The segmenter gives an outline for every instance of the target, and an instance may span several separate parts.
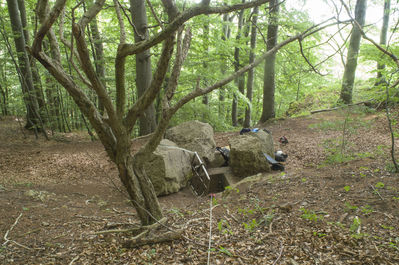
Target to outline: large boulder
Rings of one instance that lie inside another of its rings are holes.
[[[144,169],[146,173],[151,180],[157,195],[166,195],[177,192],[182,188],[186,186],[188,181],[192,176],[191,162],[192,160],[192,153],[179,148],[176,144],[168,140],[163,139],[160,144],[150,158],[144,165]]]
[[[270,133],[262,131],[256,132],[251,132],[240,135],[233,138],[229,140],[230,148],[230,166],[234,174],[238,176],[244,177],[254,175],[261,172],[270,172],[271,168],[264,155],[267,154],[274,158],[274,152],[273,139]]]
[[[196,120],[182,123],[174,127],[167,130],[165,134],[165,138],[175,142],[178,146],[189,150],[198,153],[205,163],[209,164],[214,158],[215,149],[216,145],[214,139],[214,134],[213,129],[208,123],[204,123]]]

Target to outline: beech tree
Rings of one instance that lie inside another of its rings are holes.
[[[17,0],[7,0],[8,11],[14,36],[14,40],[17,53],[18,63],[16,66],[20,79],[21,86],[23,93],[23,97],[26,108],[26,123],[25,128],[30,129],[38,130],[42,129],[43,125],[40,115],[40,110],[38,100],[37,92],[34,85],[33,76],[29,56],[25,48],[27,44],[26,39],[28,35],[23,29],[23,25],[21,15],[25,12],[21,12]]]
[[[357,0],[355,10],[355,16],[352,30],[347,55],[347,60],[345,66],[340,97],[340,99],[343,103],[348,104],[352,103],[352,94],[354,83],[357,65],[357,61],[360,47],[361,33],[361,29],[354,24],[357,23],[363,28],[365,22],[366,8],[367,0]]]
[[[244,22],[244,10],[241,10],[238,15],[237,33],[236,37],[237,45],[234,50],[234,66],[236,71],[241,68],[240,57],[240,52],[239,41],[241,40],[242,36],[242,29]],[[238,102],[238,98],[235,91],[233,95],[232,106],[232,125],[234,126],[238,126],[238,117],[239,113]],[[235,81],[237,85],[238,89],[239,92],[243,92],[245,89],[245,77],[243,76],[238,76],[236,80]],[[245,3],[245,0],[242,0],[242,3]]]
[[[384,0],[383,17],[383,22],[380,34],[380,40],[379,44],[383,46],[387,45],[387,37],[389,21],[390,13],[390,0]],[[385,68],[385,64],[378,62],[377,63],[377,78],[376,85],[380,84],[385,82],[382,72]]]
[[[258,7],[255,7],[253,11],[253,16],[251,30],[250,48],[251,48],[249,56],[249,63],[253,63],[255,59],[256,38],[257,32],[257,20],[259,9]],[[253,92],[254,74],[254,69],[250,69],[248,72],[247,85],[247,90],[246,95],[250,104],[252,101]],[[249,104],[246,106],[245,113],[245,118],[243,126],[246,127],[250,127],[251,125],[251,113],[252,109]]]
[[[151,84],[152,76],[151,57],[150,52],[150,48],[141,52],[136,55],[136,85],[138,89],[137,91],[138,97],[142,96]],[[135,28],[134,33],[135,42],[137,43],[149,38],[148,23],[147,15],[146,10],[145,0],[130,0],[130,7],[132,18],[132,22]],[[156,126],[156,121],[155,108],[153,103],[151,103],[140,116],[139,120],[140,124],[140,135],[145,135],[150,133],[154,131]]]
[[[106,112],[102,115],[94,102],[88,97],[84,88],[79,85],[64,67],[59,59],[48,56],[43,50],[43,40],[45,36],[51,33],[56,21],[60,16],[66,4],[67,0],[57,0],[42,22],[29,51],[66,90],[93,127],[107,154],[117,167],[120,179],[127,191],[133,205],[136,209],[142,225],[150,225],[162,219],[163,215],[150,179],[142,166],[159,144],[171,118],[181,107],[193,99],[204,95],[227,84],[259,64],[282,47],[291,42],[310,35],[326,26],[316,25],[277,44],[271,49],[260,55],[253,62],[238,69],[224,78],[202,89],[198,80],[196,89],[187,92],[177,100],[173,100],[183,63],[190,47],[191,33],[189,28],[185,29],[185,22],[198,15],[223,14],[256,7],[268,2],[268,0],[260,0],[232,5],[218,6],[210,6],[208,1],[204,1],[200,4],[180,12],[173,0],[162,0],[163,7],[168,16],[168,22],[161,25],[160,31],[151,36],[133,44],[127,42],[125,26],[116,0],[115,8],[119,23],[120,39],[118,47],[115,53],[115,101],[110,97],[91,60],[85,32],[87,26],[103,9],[105,0],[98,0],[78,19],[72,19],[72,35],[68,45],[72,49],[71,53],[80,66],[75,68],[82,82],[90,91],[94,91]],[[163,44],[156,67],[152,68],[153,76],[148,88],[128,109],[126,94],[126,78],[125,67],[127,58],[141,53],[159,44]],[[150,135],[148,142],[136,153],[132,155],[130,136],[137,121],[160,94],[163,87],[163,81],[169,68],[171,72],[167,85],[162,92],[162,108],[159,122],[154,133]],[[48,0],[39,0],[40,4],[48,5]]]
[[[276,54],[272,53],[265,61],[263,83],[263,107],[260,122],[264,122],[271,118],[275,118],[275,64]],[[278,29],[278,22],[279,4],[279,0],[271,0],[269,3],[269,23],[267,33],[267,50],[270,51],[275,49],[273,48],[277,45]]]

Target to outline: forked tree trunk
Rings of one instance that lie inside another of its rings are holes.
[[[118,170],[120,178],[128,193],[132,203],[136,210],[142,225],[150,225],[163,218],[162,210],[160,206],[153,186],[150,180],[146,174],[142,166],[145,158],[134,157],[128,152],[122,151],[123,155],[118,155],[121,161],[117,163]]]

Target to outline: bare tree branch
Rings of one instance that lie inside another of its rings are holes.
[[[318,71],[309,60],[306,56],[303,51],[302,41],[303,40],[299,38],[298,41],[300,49],[301,54],[304,59],[314,72],[321,76],[325,76],[327,74],[323,74]]]
[[[185,34],[184,38],[182,41],[182,36],[184,28],[184,26],[182,26],[178,33],[177,44],[176,58],[174,64],[171,76],[168,82],[168,86],[165,92],[165,98],[169,101],[171,100],[177,87],[178,83],[178,78],[179,78],[183,62],[185,61],[191,42],[191,37],[192,37],[190,28],[187,28]]]
[[[144,51],[156,45],[164,40],[179,28],[180,26],[193,17],[203,14],[221,14],[253,7],[258,6],[265,3],[271,0],[256,0],[248,3],[232,5],[230,6],[214,7],[199,5],[195,7],[188,9],[182,13],[177,15],[175,19],[162,31],[149,39],[135,44],[127,44],[121,45],[118,52],[118,56],[122,57],[139,53]]]
[[[126,32],[124,23],[123,18],[120,11],[120,4],[118,0],[112,0],[114,1],[115,9],[116,14],[118,19],[120,31],[120,42],[121,44],[126,43]]]
[[[160,58],[152,80],[151,83],[144,93],[137,101],[129,110],[124,120],[124,123],[129,133],[132,130],[135,123],[141,112],[149,106],[153,102],[160,90],[166,73],[168,68],[169,62],[171,58],[173,52],[174,42],[175,37],[172,36],[165,40]]]
[[[395,63],[399,68],[399,60],[397,56],[390,52],[372,39],[367,36],[363,29],[357,21],[353,18],[347,5],[341,0],[341,2],[345,8],[348,14],[353,21],[353,22],[358,29],[359,29],[362,36],[362,37],[370,42],[379,50],[390,57]]]
[[[163,24],[159,18],[158,17],[150,1],[151,0],[146,0],[148,6],[149,6],[152,13],[155,19],[161,28],[161,29],[165,28],[163,26]]]
[[[94,4],[85,12],[79,21],[78,25],[79,23],[83,29],[84,28],[85,28],[90,21],[100,12],[105,2],[105,0],[96,0]]]
[[[84,38],[84,32],[83,27],[79,24],[73,24],[72,27],[73,34],[76,40],[77,49],[81,60],[81,64],[82,68],[97,94],[99,99],[104,106],[110,119],[111,123],[111,127],[116,128],[117,119],[114,107],[110,98],[107,93],[106,89],[96,73],[91,62],[89,52],[87,48],[87,45]]]
[[[37,32],[35,36],[34,41],[32,45],[32,51],[37,52],[41,51],[42,49],[42,42],[44,38],[55,21],[59,16],[65,5],[66,1],[67,0],[57,0],[50,12],[50,13],[46,18],[42,25]]]

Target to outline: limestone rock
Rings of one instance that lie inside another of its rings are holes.
[[[265,153],[273,157],[274,157],[274,151],[273,140],[271,135],[263,131],[256,132],[250,132],[230,139],[230,166],[234,174],[243,177],[254,175],[261,172],[270,172],[271,170],[270,166],[265,157],[263,153]]]
[[[167,130],[165,136],[165,138],[175,142],[178,146],[189,150],[198,152],[199,155],[207,164],[214,159],[214,152],[216,145],[214,139],[214,135],[213,128],[207,123],[203,123],[199,121],[195,120],[182,123],[181,124]]]
[[[179,148],[176,144],[168,140],[163,139],[160,144],[150,158],[144,165],[144,169],[146,173],[151,180],[157,195],[166,195],[177,192],[182,188],[186,186],[188,181],[192,176],[191,164],[192,158],[192,154]]]

